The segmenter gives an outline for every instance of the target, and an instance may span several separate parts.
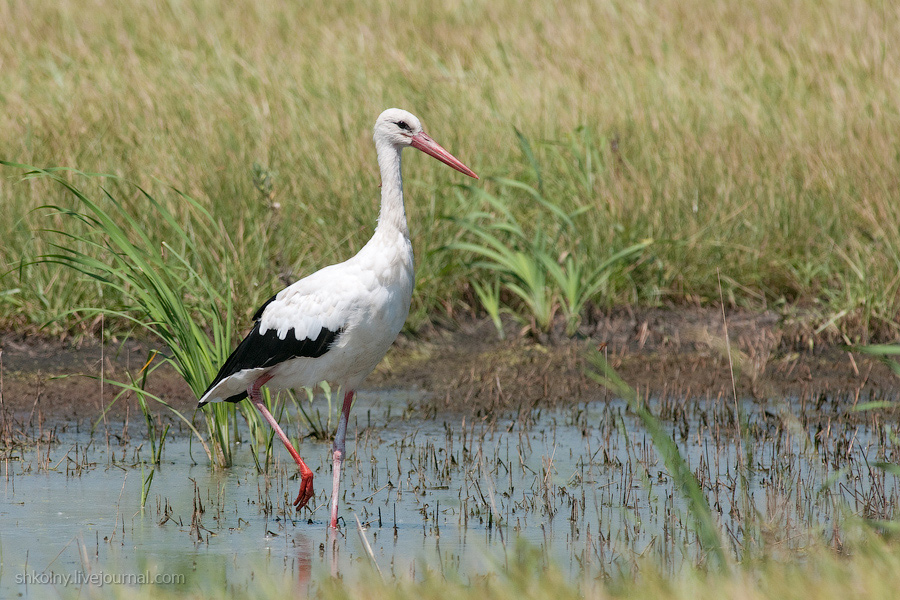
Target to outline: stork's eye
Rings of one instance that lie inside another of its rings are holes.
[[[399,128],[406,131],[410,131],[411,129],[409,125],[404,121],[399,121],[396,123]]]

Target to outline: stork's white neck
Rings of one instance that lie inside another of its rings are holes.
[[[401,168],[401,148],[382,140],[376,140],[377,156],[381,174],[381,205],[376,232],[387,233],[395,231],[399,232],[408,239],[409,234],[403,199]]]

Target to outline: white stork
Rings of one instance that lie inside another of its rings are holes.
[[[249,397],[278,435],[296,462],[301,474],[300,490],[293,504],[299,511],[313,495],[313,475],[261,399],[260,389],[264,385],[277,390],[314,386],[323,380],[338,385],[345,391],[341,415],[333,444],[333,479],[330,527],[337,528],[338,497],[348,418],[355,391],[381,360],[400,331],[408,315],[414,283],[414,264],[403,199],[400,152],[409,145],[476,179],[477,175],[428,136],[423,130],[418,118],[404,110],[393,108],[384,111],[377,119],[373,135],[382,179],[380,213],[374,235],[358,253],[347,261],[323,268],[282,290],[264,304],[254,315],[255,325],[226,361],[200,400],[199,405],[217,401],[237,402]]]

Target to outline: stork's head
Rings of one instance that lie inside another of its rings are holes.
[[[404,110],[396,108],[390,108],[381,113],[376,121],[373,138],[376,144],[387,143],[398,148],[411,146],[435,158],[461,172],[471,177],[478,179],[477,175],[470,169],[448,152],[423,131],[420,121],[416,116]]]

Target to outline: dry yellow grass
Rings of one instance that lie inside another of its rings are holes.
[[[900,6],[886,1],[618,2],[460,1],[402,4],[383,0],[316,5],[306,2],[149,2],[126,6],[106,0],[41,3],[11,0],[0,4],[0,156],[11,161],[115,173],[152,186],[154,179],[174,185],[211,207],[235,233],[241,270],[235,282],[250,306],[273,291],[280,271],[300,275],[319,265],[348,256],[367,239],[374,222],[378,192],[369,128],[383,107],[398,105],[417,112],[432,135],[483,175],[535,180],[515,138],[516,127],[531,141],[542,167],[546,196],[565,207],[591,206],[579,238],[564,242],[600,259],[644,237],[659,241],[649,259],[602,303],[716,300],[716,268],[721,269],[728,298],[737,304],[812,308],[822,324],[831,319],[854,338],[875,331],[896,335],[900,260],[898,193],[900,109]],[[454,256],[425,254],[459,235],[441,216],[467,210],[451,193],[454,175],[410,155],[406,169],[409,210],[419,259],[418,319],[445,300],[458,304],[468,276]],[[0,310],[6,323],[43,322],[75,293],[95,294],[68,276],[37,267],[2,279]],[[7,270],[45,250],[44,239],[32,239],[33,207],[48,201],[45,188],[13,184],[16,174],[8,170],[0,183],[0,197],[10,216],[0,226],[0,268]],[[254,161],[273,171],[280,213],[272,215],[250,180]],[[510,203],[526,211],[526,198],[501,190]],[[273,230],[274,239],[252,240],[262,227]]]

